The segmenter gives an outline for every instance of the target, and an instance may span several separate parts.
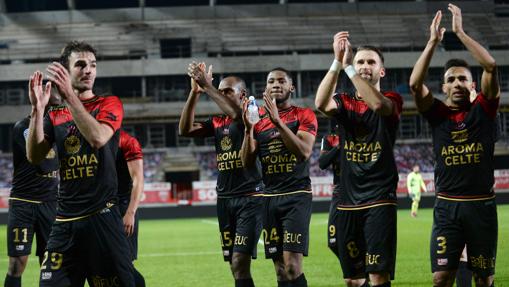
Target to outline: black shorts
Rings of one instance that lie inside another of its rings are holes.
[[[257,245],[261,230],[262,196],[245,196],[247,197],[221,198],[217,198],[217,212],[222,249],[224,260],[231,262],[233,253],[236,252],[246,254],[250,254],[252,258],[256,258],[257,252]]]
[[[36,255],[40,257],[43,255],[53,222],[54,222],[56,214],[56,202],[48,202],[36,203],[19,200],[10,199],[9,204],[7,234],[7,244],[8,256],[13,257],[25,256],[31,254],[32,245],[34,234],[36,234]]]
[[[275,258],[281,256],[286,251],[303,254],[304,256],[308,256],[309,236],[309,226],[311,217],[312,203],[312,193],[300,192],[299,193],[276,195],[278,196],[264,196],[262,241],[264,241],[265,253],[266,258]]]
[[[133,261],[137,259],[138,249],[138,241],[139,219],[138,214],[136,211],[135,217],[134,228],[133,233],[129,236],[127,237],[131,252],[132,258]],[[119,208],[122,219],[123,218],[128,208],[129,204],[129,200],[120,200],[119,203]]]
[[[344,278],[364,278],[367,273],[389,273],[393,280],[394,278],[396,255],[397,231],[397,207],[394,205],[382,205],[380,206],[357,210],[338,210],[336,225],[336,233],[338,252]]]
[[[329,249],[339,258],[339,255],[337,247],[337,234],[336,219],[338,215],[338,212],[337,207],[339,200],[339,193],[333,193],[333,195],[331,201],[329,212],[327,236]]]
[[[458,268],[459,261],[462,251],[466,245],[467,249],[468,265],[473,272],[481,277],[487,277],[495,273],[495,266],[498,236],[498,226],[497,213],[495,199],[482,200],[476,201],[456,201],[441,199],[437,198],[434,209],[434,220],[430,244],[430,253],[432,272],[454,270]]]
[[[113,286],[134,287],[134,271],[129,248],[123,228],[122,220],[117,207],[106,208],[95,214],[75,221],[56,221],[53,225],[41,268],[40,277],[40,286],[62,287],[73,286],[83,286],[85,279],[87,279],[91,287],[102,286]]]

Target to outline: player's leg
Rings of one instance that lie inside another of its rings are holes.
[[[281,212],[281,222],[283,230],[282,238],[283,246],[283,257],[285,268],[288,278],[293,286],[307,286],[307,281],[302,266],[303,256],[307,256],[309,244],[309,226],[311,218],[312,200],[311,194],[307,193],[299,193],[295,194],[282,196],[279,204],[279,208]]]
[[[21,286],[21,278],[28,261],[28,255],[31,254],[31,250],[34,233],[34,225],[35,217],[34,210],[38,204],[15,200],[9,200],[9,209],[7,231],[7,250],[9,258],[8,264],[8,268],[4,284],[5,287],[14,287]]]
[[[461,255],[459,264],[456,275],[456,286],[459,287],[472,287],[472,276],[473,276],[472,272],[468,267],[468,259],[466,245]]]
[[[461,212],[465,217],[465,235],[467,243],[468,264],[473,273],[475,285],[479,287],[488,287],[494,284],[495,265],[496,259],[498,236],[498,220],[495,199],[490,200],[469,202],[463,203]]]
[[[397,230],[397,209],[395,205],[382,205],[384,206],[373,207],[366,210],[363,230],[366,243],[366,256],[365,261],[366,267],[366,271],[369,275],[370,282],[372,286],[391,286],[391,281],[394,277],[395,264],[396,260]]]
[[[251,258],[256,258],[257,246],[258,240],[260,236],[261,229],[262,197],[242,197],[240,198],[233,199],[234,205],[235,234],[231,267],[237,287],[254,286],[250,270],[251,264]]]
[[[39,259],[39,264],[42,264],[44,254],[50,234],[52,226],[55,221],[56,213],[56,201],[50,202],[44,202],[37,205],[36,210],[36,222],[34,227],[36,240],[36,254]]]
[[[272,259],[274,265],[278,287],[288,286],[289,280],[285,270],[285,266],[283,258],[282,228],[279,216],[278,206],[280,198],[280,196],[272,197],[268,196],[262,198],[262,227],[261,238],[264,244],[265,257],[268,259]]]
[[[134,277],[135,271],[131,260],[132,258],[127,238],[124,231],[123,222],[117,207],[113,207],[104,209],[100,212],[89,217],[88,220],[82,230],[82,240],[87,243],[82,246],[81,252],[86,264],[88,282],[92,282],[91,287],[100,286],[112,286],[135,287],[135,282]]]
[[[437,199],[434,208],[434,218],[430,243],[430,256],[433,275],[433,286],[440,287],[449,287],[453,285],[461,254],[465,244],[465,240],[463,236],[463,230],[460,223],[460,219],[458,210],[459,208],[458,202]]]
[[[364,211],[362,210],[357,211],[347,210],[337,210],[337,216],[335,224],[336,228],[337,250],[345,284],[349,287],[369,286],[368,282],[365,278],[365,255],[366,251],[364,238],[362,234],[363,218]]]
[[[39,285],[41,287],[56,287],[83,286],[85,281],[85,270],[78,254],[78,247],[80,245],[78,237],[80,222],[54,222],[43,258],[41,266]]]

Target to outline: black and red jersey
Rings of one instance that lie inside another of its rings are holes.
[[[10,197],[20,199],[35,201],[55,201],[59,182],[58,177],[58,171],[59,165],[57,156],[54,147],[49,152],[45,159],[40,163],[36,165],[32,165],[28,160],[26,156],[26,139],[28,136],[28,130],[30,118],[28,117],[14,124],[12,136],[13,160],[13,166],[14,170],[13,174],[12,187]]]
[[[473,199],[493,196],[494,172],[494,151],[496,120],[497,109],[499,104],[499,99],[488,100],[481,92],[468,109],[459,110],[448,107],[441,101],[435,98],[431,108],[423,114],[432,127],[433,147],[436,159],[435,170],[435,178],[436,192],[438,196],[454,199]]]
[[[112,128],[114,135],[105,145],[98,149],[94,149],[87,141],[80,132],[74,121],[69,108],[64,106],[51,109],[45,119],[45,133],[48,141],[56,144],[60,166],[60,186],[58,198],[57,218],[74,218],[88,215],[104,208],[110,203],[116,202],[117,188],[116,158],[119,142],[119,130],[123,117],[123,107],[119,98],[115,96],[96,96],[88,100],[82,102],[86,110],[101,124],[106,124]]]
[[[217,182],[216,189],[218,197],[227,197],[248,195],[262,192],[263,188],[260,164],[257,160],[255,166],[248,168],[244,168],[241,160],[240,153],[244,136],[244,125],[241,120],[236,121],[224,114],[219,116],[214,116],[203,123],[204,131],[202,136],[207,137],[214,137],[217,163],[217,167],[219,172]]]
[[[322,158],[328,161],[323,163],[328,166],[332,165],[333,176],[333,180],[334,188],[333,193],[339,192],[340,186],[339,187],[341,173],[340,170],[340,137],[334,133],[330,134],[322,138],[320,153],[321,151],[319,162]]]
[[[267,113],[263,109],[261,118],[254,128],[254,136],[257,142],[258,148],[258,155],[262,165],[263,179],[266,193],[276,194],[285,193],[296,191],[311,191],[311,183],[309,175],[309,159],[304,160],[300,159],[289,150],[285,145],[276,127],[271,121]],[[317,128],[317,120],[315,114],[311,109],[292,106],[284,110],[279,110],[279,117],[288,128],[295,134],[299,131],[304,131],[316,136]]]
[[[117,170],[118,186],[118,196],[120,201],[130,200],[130,195],[133,187],[133,183],[128,167],[127,163],[131,161],[143,159],[143,155],[141,146],[138,140],[127,133],[123,129],[120,132],[119,148],[119,152],[117,154],[116,166]]]
[[[396,202],[396,191],[398,180],[398,174],[393,152],[403,102],[401,96],[394,92],[383,92],[384,96],[392,101],[394,105],[394,111],[392,115],[382,116],[371,110],[364,101],[346,93],[334,95],[338,108],[336,116],[339,126],[339,132],[341,139],[340,164],[341,174],[339,208],[359,208],[368,207],[380,204],[392,204]]]

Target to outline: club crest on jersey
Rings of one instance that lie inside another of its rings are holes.
[[[227,151],[231,149],[232,147],[232,141],[230,137],[228,136],[224,136],[226,137],[223,137],[220,143],[221,147],[221,148],[223,151]]]
[[[64,142],[64,147],[67,153],[70,154],[75,154],[79,151],[81,147],[81,143],[78,137],[74,135],[70,135],[72,136],[67,137]]]
[[[468,129],[462,129],[464,130],[452,131],[451,132],[451,138],[454,143],[460,143],[464,142],[468,140]]]

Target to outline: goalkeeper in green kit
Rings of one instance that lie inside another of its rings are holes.
[[[421,190],[426,193],[426,186],[422,177],[420,173],[420,169],[418,165],[415,165],[412,172],[409,173],[407,177],[407,185],[408,193],[412,201],[411,216],[416,218],[418,209],[421,196]]]

